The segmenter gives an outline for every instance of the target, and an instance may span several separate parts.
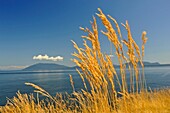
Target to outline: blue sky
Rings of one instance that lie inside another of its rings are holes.
[[[170,12],[170,0],[132,0],[128,2],[127,0],[94,0],[37,0],[0,0],[0,68],[7,66],[25,66],[40,62],[50,62],[62,64],[70,66],[74,64],[69,60],[72,58],[71,53],[73,53],[74,49],[70,40],[74,40],[76,42],[80,45],[82,44],[82,40],[80,37],[83,33],[79,29],[80,26],[85,27],[90,27],[90,21],[93,15],[97,17],[95,14],[97,12],[97,8],[101,8],[105,14],[109,14],[117,20],[119,24],[124,23],[127,19],[131,27],[132,34],[137,43],[140,44],[141,42],[141,34],[143,30],[147,31],[148,41],[146,45],[146,49],[145,60],[147,61],[165,63],[170,63]],[[34,60],[32,56],[48,54],[50,56],[60,56],[64,57],[64,61],[44,61]],[[103,51],[109,52],[108,45],[105,39],[102,39],[102,44]],[[99,28],[102,28],[99,21],[98,17]],[[123,34],[125,36],[127,35]]]

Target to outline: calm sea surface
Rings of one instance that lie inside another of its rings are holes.
[[[38,85],[43,88],[47,91],[52,95],[55,95],[57,91],[58,92],[66,92],[70,93],[72,92],[72,88],[70,84],[69,74],[71,74],[73,77],[74,82],[76,90],[79,90],[84,87],[83,86],[82,82],[77,72],[73,71],[59,71],[61,72],[53,73],[23,73],[11,72],[3,73],[5,72],[0,72],[0,105],[4,105],[6,102],[6,97],[11,98],[17,94],[15,93],[19,90],[22,93],[33,93],[34,88],[25,85],[24,83],[26,82],[30,82]],[[145,73],[147,84],[148,87],[155,88],[170,87],[170,67],[149,67],[145,68]]]

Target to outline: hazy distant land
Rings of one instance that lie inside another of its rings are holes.
[[[5,73],[7,74],[10,73],[41,73],[39,72],[44,73],[55,73],[63,71],[68,71],[75,70],[75,69],[80,67],[76,66],[72,66],[72,67],[67,66],[54,63],[36,63],[38,64],[34,64],[27,67],[23,69],[19,70],[10,70],[12,71],[8,70],[5,71],[1,70],[0,73],[6,74]],[[157,67],[170,66],[170,64],[161,64],[157,62],[152,63],[150,62],[144,62],[145,67]],[[116,68],[120,68],[118,67],[120,66],[115,64],[114,67]],[[128,65],[127,62],[126,65]]]
[[[61,65],[53,63],[37,63],[39,64],[35,64],[27,67],[21,70],[24,71],[34,71],[49,70],[66,70],[78,68],[77,66],[70,67],[63,65]],[[144,62],[145,67],[151,67],[166,66],[170,66],[170,64],[161,64],[157,62],[152,63],[150,62]],[[115,67],[119,67],[119,65],[114,65]]]

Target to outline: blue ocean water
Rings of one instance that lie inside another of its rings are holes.
[[[23,72],[21,73],[13,71],[14,72],[0,72],[0,105],[4,105],[6,102],[6,97],[11,98],[17,94],[15,93],[19,90],[22,93],[33,93],[34,88],[25,85],[24,83],[26,82],[30,82],[35,84],[41,87],[51,94],[51,95],[55,95],[57,91],[58,92],[66,92],[70,93],[72,92],[72,88],[70,84],[70,80],[69,75],[70,74],[73,76],[74,84],[77,91],[84,87],[82,81],[76,71],[72,70],[73,71],[61,71],[53,73],[54,72],[45,72],[47,73],[41,72],[37,73],[31,72]],[[145,73],[147,84],[147,86],[153,88],[151,89],[157,88],[170,87],[170,67],[166,66],[168,67],[149,67],[145,68]]]

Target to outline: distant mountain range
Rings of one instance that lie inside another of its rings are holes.
[[[152,62],[154,63],[144,61],[144,63],[143,61],[144,67],[159,67],[166,66],[170,66],[170,64],[161,64],[158,62]],[[139,61],[138,65],[141,66],[140,62]],[[115,67],[119,67],[119,65],[115,65]],[[126,66],[128,66],[128,63],[126,63]]]
[[[80,68],[77,66],[70,67],[66,66],[53,63],[37,63],[39,64],[35,64],[30,66],[23,69],[22,71],[47,71],[51,70],[49,71],[56,70],[69,70],[77,68]],[[161,64],[157,62],[152,63],[148,62],[144,62],[145,67],[153,67],[166,66],[170,66],[170,64]],[[119,65],[115,65],[115,67],[119,67]]]
[[[22,71],[42,71],[51,70],[49,71],[54,70],[65,70],[72,69],[75,67],[70,67],[66,66],[53,63],[37,63],[39,64],[35,64],[30,66],[23,69]]]
[[[145,62],[147,61],[143,62],[145,67],[153,67],[166,66],[170,66],[170,64],[160,64],[159,62],[155,62],[151,63],[152,62]]]

